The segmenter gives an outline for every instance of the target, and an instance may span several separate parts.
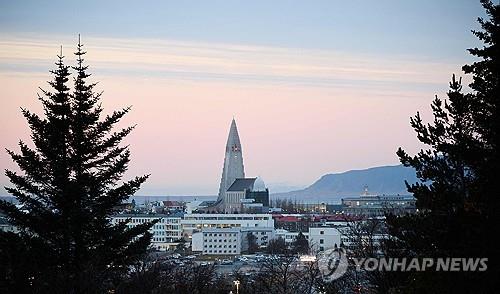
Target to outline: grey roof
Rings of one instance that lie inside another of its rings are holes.
[[[213,201],[209,200],[211,201],[204,201],[199,204],[200,207],[207,207],[215,204],[216,202],[217,201]]]
[[[244,191],[245,189],[252,190],[253,188],[254,183],[256,179],[257,178],[237,178],[228,189],[227,191]]]

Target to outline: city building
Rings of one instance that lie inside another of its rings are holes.
[[[248,244],[249,246],[248,238],[248,234],[253,234],[256,242],[259,248],[265,248],[268,244],[271,239],[275,238],[275,231],[274,227],[247,227],[241,228],[242,238],[242,251],[248,250]]]
[[[249,213],[261,213],[268,212],[269,208],[269,192],[261,178],[237,178],[223,196],[224,210],[225,213],[238,213],[242,212]]]
[[[238,255],[247,250],[249,246],[248,238],[248,234],[251,234],[255,236],[255,241],[260,248],[267,246],[269,241],[274,238],[274,228],[270,227],[232,227],[228,228],[206,228],[192,234],[192,252],[200,252],[204,255]]]
[[[342,204],[344,207],[344,212],[349,215],[361,215],[374,217],[383,216],[387,213],[399,214],[412,213],[416,213],[416,200],[413,196],[407,195],[385,196],[387,195],[363,195],[359,197],[350,197],[342,199]]]
[[[315,252],[327,250],[327,249],[340,248],[341,242],[341,234],[338,229],[331,227],[309,227],[308,237],[309,245],[312,251]]]
[[[180,211],[184,211],[186,207],[184,206],[186,205],[185,202],[177,201],[167,200],[162,202],[165,209],[166,210],[171,212]]]
[[[312,221],[312,216],[303,214],[273,214],[273,218],[275,222],[276,229],[284,229],[288,231],[295,232],[301,231],[306,233],[308,229],[312,224],[313,220]]]
[[[282,238],[285,242],[288,245],[290,245],[294,242],[297,237],[299,233],[298,231],[294,231],[294,232],[286,230],[287,229],[276,229],[275,232],[275,238]],[[308,240],[308,232],[303,232],[303,234]]]
[[[203,255],[237,255],[241,254],[242,242],[242,231],[238,228],[207,228],[202,231],[193,234],[192,243],[192,251],[197,252],[201,251]]]
[[[162,251],[173,249],[176,247],[182,237],[182,229],[181,224],[182,214],[118,214],[111,217],[112,224],[114,224],[129,221],[127,225],[130,228],[134,227],[138,225],[156,220],[159,221],[149,230],[152,234],[151,247],[157,250]]]
[[[202,231],[202,229],[215,228],[267,228],[271,227],[274,228],[274,221],[270,214],[207,214],[198,213],[194,214],[185,214],[181,222],[182,229],[184,238],[189,239],[193,233]]]
[[[310,227],[307,231],[302,233],[308,241],[312,252],[317,252],[340,247],[341,241],[341,235],[340,231],[336,228],[332,227]],[[289,247],[296,239],[300,232],[291,232],[284,229],[277,229],[275,232],[275,238],[282,238]]]
[[[218,202],[222,202],[225,193],[235,180],[239,178],[245,178],[242,152],[242,148],[236,124],[234,117],[231,124],[227,142],[226,146],[224,162],[221,179],[218,196]]]
[[[206,213],[238,213],[242,212],[263,213],[268,213],[269,203],[269,192],[261,178],[245,178],[242,152],[242,148],[235,120],[233,118],[230,128],[228,138],[226,144],[224,161],[219,189],[218,197],[216,201],[205,206],[201,205],[197,206],[195,211]]]

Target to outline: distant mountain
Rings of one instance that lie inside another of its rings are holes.
[[[402,194],[407,195],[408,194],[405,184],[405,180],[410,183],[414,183],[418,181],[414,169],[405,167],[401,165],[395,166],[387,166],[377,167],[361,170],[353,170],[341,173],[329,174],[323,176],[310,186],[304,189],[282,193],[271,194],[273,198],[288,198],[306,201],[314,201],[337,202],[342,198],[348,196],[359,196],[363,191],[365,186],[368,186],[368,190],[370,194],[382,194],[391,195]]]

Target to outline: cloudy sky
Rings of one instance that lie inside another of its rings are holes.
[[[400,145],[412,153],[420,147],[409,125],[409,117],[419,110],[429,119],[429,104],[435,95],[444,96],[452,72],[460,74],[460,66],[471,61],[465,49],[478,44],[469,30],[477,29],[476,18],[484,14],[479,2],[470,0],[372,1],[49,1],[0,1],[0,148],[15,149],[19,139],[29,141],[29,130],[19,111],[20,107],[41,111],[36,96],[39,87],[45,87],[61,44],[67,63],[74,63],[74,51],[79,32],[88,52],[86,59],[103,95],[103,107],[109,112],[117,108],[132,105],[132,110],[122,125],[139,125],[126,141],[131,145],[133,163],[127,176],[150,173],[152,177],[139,193],[143,195],[212,195],[217,193],[228,130],[232,117],[236,118],[242,142],[245,167],[247,176],[262,176],[272,189],[309,185],[323,174],[398,163],[395,151]],[[15,168],[4,152],[0,152],[1,169]],[[2,186],[8,183],[2,174],[0,181]]]

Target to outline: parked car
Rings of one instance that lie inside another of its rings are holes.
[[[229,265],[233,264],[233,261],[227,259],[223,259],[220,263],[222,265]]]

